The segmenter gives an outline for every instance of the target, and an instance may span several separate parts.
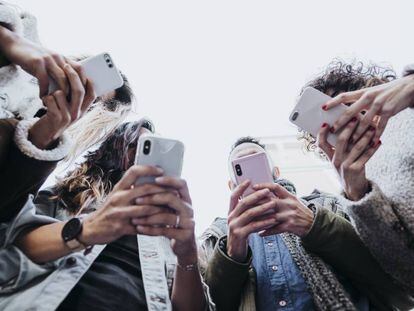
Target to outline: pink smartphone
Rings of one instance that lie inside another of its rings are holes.
[[[252,187],[253,185],[261,183],[274,183],[273,179],[267,156],[264,152],[261,152],[249,155],[236,159],[232,161],[232,167],[235,175],[237,186],[246,180],[250,180],[251,184],[244,194],[243,197],[247,196],[255,191]]]

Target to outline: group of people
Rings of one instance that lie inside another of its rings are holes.
[[[197,239],[195,233],[194,208],[187,184],[183,179],[164,176],[162,168],[134,165],[138,137],[146,133],[155,133],[155,126],[148,118],[124,123],[133,102],[133,93],[125,76],[124,86],[96,99],[93,82],[86,77],[78,61],[83,57],[73,58],[49,51],[40,44],[33,16],[10,4],[0,3],[0,310],[198,310],[409,310],[414,307],[414,97],[414,66],[408,66],[400,79],[390,68],[337,61],[329,64],[325,71],[307,84],[332,97],[322,110],[328,110],[340,104],[348,104],[346,112],[333,124],[321,124],[317,138],[301,130],[300,137],[308,151],[318,153],[334,166],[343,187],[342,194],[332,194],[317,190],[304,197],[297,197],[295,185],[283,178],[278,167],[273,164],[267,147],[254,137],[242,137],[234,143],[228,156],[229,167],[234,159],[261,152],[268,154],[274,183],[252,185],[248,180],[238,185],[233,174],[229,173],[229,202],[219,202],[228,213],[227,219],[219,218]],[[72,161],[82,154],[84,158],[51,187],[39,189],[60,161]],[[136,179],[146,176],[155,176],[155,183],[136,185]],[[336,147],[331,146],[327,140],[328,133],[338,133]],[[50,79],[55,80],[60,90],[48,95]],[[249,186],[254,188],[254,193],[243,195]]]

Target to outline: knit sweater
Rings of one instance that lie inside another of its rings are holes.
[[[362,239],[385,270],[414,293],[414,135],[414,109],[410,108],[404,110],[389,120],[388,124],[381,138],[383,144],[366,165],[366,174],[372,185],[372,190],[359,201],[355,202],[348,201],[347,210],[356,228]],[[411,73],[414,66],[406,68],[405,74]]]

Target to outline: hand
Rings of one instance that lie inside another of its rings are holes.
[[[263,230],[270,226],[274,225],[276,221],[269,213],[274,212],[276,206],[274,201],[269,201],[271,193],[267,188],[253,193],[240,200],[243,194],[249,186],[250,182],[246,181],[236,187],[231,195],[228,222],[227,252],[230,257],[239,262],[244,262],[246,259],[248,251],[248,236],[252,233],[258,232]],[[265,219],[257,219],[262,216]]]
[[[286,232],[294,234],[300,237],[304,237],[310,230],[313,223],[314,215],[312,211],[306,206],[294,195],[289,192],[283,187],[277,184],[271,183],[265,183],[252,186],[254,190],[260,191],[267,189],[271,191],[274,196],[271,200],[276,209],[276,213],[272,217],[276,225],[267,229],[259,234],[263,236],[278,234]]]
[[[80,118],[81,118],[96,97],[94,89],[93,83],[85,77],[81,67],[78,64],[74,63],[75,68],[68,64],[64,65],[64,71],[68,78],[70,86],[70,103],[63,91],[56,91],[54,94],[43,97],[43,102],[47,109],[47,113],[36,122],[29,131],[29,139],[34,145],[40,149],[46,149],[55,141],[59,138],[66,129]],[[82,81],[86,81],[84,88]]]
[[[156,185],[145,185],[134,187],[136,180],[141,177],[148,176],[161,176],[163,171],[159,168],[144,166],[132,166],[124,175],[120,181],[116,184],[101,208],[86,217],[83,224],[83,229],[81,234],[78,239],[86,245],[102,244],[109,243],[125,235],[133,235],[138,233],[136,227],[130,220],[134,218],[145,217],[159,213],[165,212],[165,207],[151,206],[143,204],[139,205],[135,205],[135,199],[139,197],[164,192],[165,189]]]
[[[377,130],[374,137],[374,141],[378,142],[390,118],[406,108],[414,105],[414,76],[412,75],[384,84],[351,92],[343,93],[330,100],[326,105],[324,109],[328,110],[340,104],[352,103],[352,104],[344,114],[333,124],[334,132],[336,132],[347,124],[351,119],[359,114],[362,110],[367,110],[353,135],[353,141],[358,140],[369,127],[371,125],[377,123]],[[376,123],[376,119],[379,119]]]
[[[61,55],[50,51],[20,36],[4,27],[0,27],[0,48],[2,52],[9,61],[19,66],[24,70],[38,79],[40,90],[40,97],[42,97],[48,93],[49,83],[49,76],[55,80],[60,89],[67,95],[69,91],[69,85],[63,68],[67,60]]]
[[[355,118],[348,123],[337,138],[336,148],[333,148],[327,141],[327,137],[329,130],[329,126],[325,123],[320,130],[317,137],[317,143],[319,147],[326,155],[332,163],[340,178],[341,183],[348,198],[354,201],[360,200],[369,190],[369,183],[365,174],[365,165],[378,149],[382,141],[374,142],[375,132],[375,128],[371,127],[366,131],[360,139],[352,143],[350,139],[357,126],[358,122]]]
[[[156,179],[156,184],[165,189],[165,192],[146,196],[137,199],[135,204],[153,206],[153,208],[161,206],[165,206],[169,208],[166,212],[150,216],[131,220],[136,226],[138,233],[151,236],[163,236],[171,239],[171,246],[174,253],[176,254],[178,262],[181,266],[197,263],[198,259],[195,235],[195,226],[193,210],[191,206],[191,200],[186,182],[182,179],[171,177],[160,177]]]

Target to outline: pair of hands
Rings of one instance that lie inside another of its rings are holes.
[[[239,262],[245,261],[248,251],[248,238],[250,234],[259,232],[261,236],[271,235],[286,232],[295,234],[301,237],[305,236],[309,231],[312,226],[314,217],[313,212],[306,206],[294,195],[290,193],[280,185],[272,183],[259,184],[253,186],[255,192],[241,199],[242,195],[250,185],[250,181],[245,181],[234,189],[231,196],[228,219],[228,227],[227,252],[230,257]]]
[[[16,34],[4,27],[0,27],[0,45],[1,53],[11,62],[19,66],[24,70],[38,79],[40,92],[41,97],[44,105],[47,109],[47,113],[32,127],[29,133],[29,139],[35,146],[41,149],[49,148],[52,143],[56,141],[68,127],[80,118],[87,110],[96,97],[92,81],[87,79],[82,68],[79,63],[72,61],[57,53],[48,50]],[[57,82],[59,90],[47,96],[50,78]]]
[[[317,138],[317,144],[332,163],[338,174],[347,197],[351,200],[357,201],[370,191],[370,186],[365,173],[365,165],[382,144],[380,138],[390,118],[406,108],[414,106],[414,74],[391,82],[373,87],[340,94],[328,102],[322,109],[328,110],[340,104],[351,104],[347,110],[333,125],[323,124]],[[337,133],[342,130],[338,137],[335,149],[327,141],[328,132]],[[360,114],[365,110],[365,115]]]
[[[179,264],[184,265],[197,263],[197,248],[194,230],[195,226],[191,204],[191,200],[186,182],[184,180],[171,177],[162,177],[163,172],[160,168],[136,165],[130,168],[116,185],[101,208],[84,219],[83,230],[79,240],[87,245],[102,244],[109,243],[125,235],[133,235],[140,234],[152,236],[164,236],[170,239],[173,252],[177,255]],[[156,176],[156,183],[134,186],[137,179],[146,176]]]

